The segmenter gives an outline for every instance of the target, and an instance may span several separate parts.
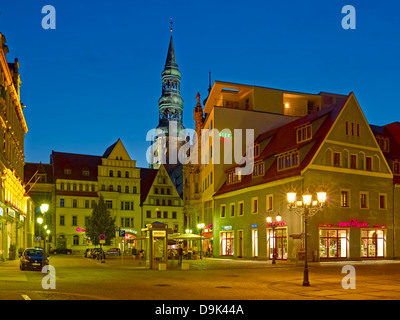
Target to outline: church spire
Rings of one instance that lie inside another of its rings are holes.
[[[181,74],[178,68],[172,35],[172,19],[171,17],[170,39],[165,66],[162,72],[162,95],[158,101],[159,107],[159,124],[158,128],[160,128],[166,133],[168,133],[168,126],[170,121],[177,121],[178,133],[183,129],[183,99],[181,98],[180,91]]]

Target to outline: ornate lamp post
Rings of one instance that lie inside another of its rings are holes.
[[[308,255],[307,244],[307,224],[308,218],[313,216],[325,206],[326,198],[326,192],[321,191],[317,193],[317,201],[312,201],[312,197],[307,188],[306,192],[302,196],[302,200],[297,201],[296,192],[292,191],[287,193],[287,198],[289,206],[289,209],[293,211],[304,218],[304,226],[305,240],[304,244],[305,248],[305,262],[304,267],[303,286],[308,286],[310,285],[308,277],[308,264],[307,259]]]
[[[273,221],[271,216],[268,216],[266,219],[268,224],[272,227],[273,233],[274,242],[273,245],[273,257],[272,264],[276,264],[276,235],[275,230],[276,228],[279,224],[281,220],[281,217],[279,213],[278,214]]]

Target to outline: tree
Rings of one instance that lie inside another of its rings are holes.
[[[87,221],[86,230],[86,235],[91,239],[92,243],[96,246],[100,244],[99,235],[104,234],[105,236],[105,245],[110,245],[112,240],[115,236],[115,231],[116,227],[115,222],[115,218],[112,217],[108,209],[104,200],[104,196],[100,195],[100,198],[97,204],[95,204],[94,208]]]

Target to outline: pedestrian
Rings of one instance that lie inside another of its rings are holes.
[[[178,251],[178,266],[181,266],[182,264],[183,253],[183,249],[182,246],[179,246]]]

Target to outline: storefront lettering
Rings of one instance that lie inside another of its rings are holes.
[[[339,227],[368,227],[368,223],[366,222],[360,222],[356,219],[351,219],[350,222],[339,222]]]
[[[284,221],[277,221],[273,222],[267,224],[268,227],[277,226],[286,226],[286,222]]]

